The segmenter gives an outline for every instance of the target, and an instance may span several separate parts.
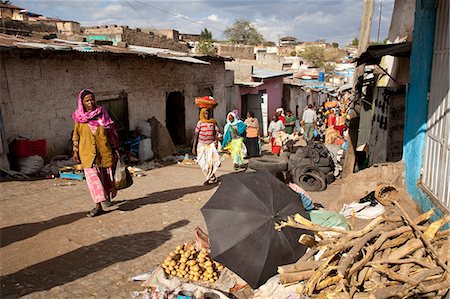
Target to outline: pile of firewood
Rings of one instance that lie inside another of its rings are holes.
[[[296,263],[279,267],[280,283],[287,284],[302,282],[297,289],[299,293],[309,297],[324,298],[386,298],[433,297],[440,298],[446,294],[450,287],[450,273],[449,269],[450,251],[450,229],[440,230],[450,219],[448,215],[430,224],[429,220],[433,214],[432,210],[412,220],[397,202],[393,200],[392,206],[387,212],[370,222],[364,229],[356,231],[345,231],[338,229],[318,226],[298,214],[276,225],[277,231],[287,226],[305,229],[314,232],[316,238],[309,235],[301,235],[299,242],[310,248],[304,256]]]

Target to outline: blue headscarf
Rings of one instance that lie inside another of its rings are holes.
[[[238,134],[242,136],[245,132],[246,131],[246,127],[245,123],[238,119],[238,118],[234,112],[229,112],[226,119],[227,123],[224,128],[224,137],[222,142],[222,146],[224,147],[231,141],[231,137],[230,126],[236,126]],[[229,119],[229,118],[230,114],[234,118],[232,123]]]

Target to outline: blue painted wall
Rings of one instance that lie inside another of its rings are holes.
[[[412,50],[410,60],[410,82],[408,88],[406,102],[403,155],[403,159],[405,164],[405,177],[407,190],[423,211],[427,211],[434,206],[429,198],[420,188],[417,184],[420,176],[421,168],[423,164],[423,153],[425,145],[425,141],[426,125],[428,113],[428,96],[430,85],[436,15],[436,5],[435,0],[416,0],[416,9],[415,13],[414,26]],[[443,214],[436,211],[440,217]]]

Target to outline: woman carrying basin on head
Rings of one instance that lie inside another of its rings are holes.
[[[217,145],[219,128],[215,119],[211,117],[211,110],[203,107],[200,112],[200,119],[197,124],[195,132],[192,150],[192,154],[197,155],[197,163],[201,168],[206,177],[205,185],[216,183],[217,179],[215,173],[220,165],[220,157],[217,151]]]

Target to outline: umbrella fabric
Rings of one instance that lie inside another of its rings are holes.
[[[301,234],[310,232],[292,228],[285,228],[278,232],[274,228],[274,224],[297,212],[306,218],[307,215],[297,194],[268,172],[254,172],[223,176],[221,185],[209,201],[201,210],[208,229],[210,241],[212,258],[226,266],[241,277],[253,288],[257,288],[277,273],[277,266],[296,262],[306,251],[306,247],[297,242]]]

